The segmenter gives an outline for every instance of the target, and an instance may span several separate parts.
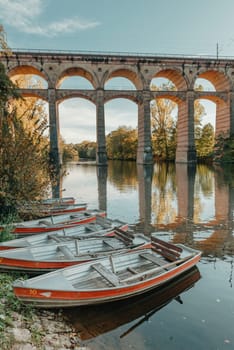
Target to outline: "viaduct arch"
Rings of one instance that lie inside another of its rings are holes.
[[[68,52],[24,51],[13,51],[12,56],[2,55],[0,60],[4,65],[8,75],[12,77],[17,74],[36,74],[45,80],[49,86],[44,89],[20,89],[22,94],[26,96],[37,96],[48,102],[49,110],[49,122],[51,155],[57,164],[61,164],[61,157],[59,147],[59,125],[58,104],[65,99],[72,97],[82,97],[94,103],[96,107],[97,162],[100,165],[107,165],[105,138],[105,102],[120,97],[130,99],[138,105],[138,141],[137,164],[149,164],[153,163],[151,139],[150,101],[157,97],[168,98],[177,102],[178,106],[178,119],[176,163],[191,163],[196,162],[196,155],[194,135],[194,101],[199,98],[207,99],[216,103],[216,135],[223,133],[234,135],[234,59],[225,59],[197,57],[161,56],[118,54]],[[58,89],[64,78],[75,75],[80,76],[88,80],[94,88],[89,90],[81,89]],[[105,90],[105,82],[114,77],[127,78],[135,86],[135,90]],[[176,91],[151,91],[150,86],[151,82],[154,77],[162,77],[171,80],[176,87]],[[208,80],[215,86],[215,91],[194,91],[194,84],[197,78],[203,78]]]

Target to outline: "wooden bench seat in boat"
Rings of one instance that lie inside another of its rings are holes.
[[[163,265],[164,264],[166,263],[159,260],[161,259],[149,253],[143,253],[139,255],[141,256],[139,257],[141,257],[159,266]]]
[[[96,264],[91,265],[93,269],[94,269],[103,277],[114,286],[118,286],[119,284],[119,280],[117,276],[111,271],[109,270],[104,266],[100,263],[96,263]]]
[[[168,242],[161,241],[161,240],[153,236],[152,235],[151,239],[153,247],[154,250],[163,256],[170,261],[175,261],[179,258],[182,251],[182,248]]]
[[[75,257],[68,247],[67,246],[63,246],[62,245],[58,246],[58,248],[64,255],[66,259],[73,260]]]
[[[47,237],[52,240],[53,240],[58,243],[62,243],[60,242],[62,241],[60,237],[52,234],[50,236],[50,233]]]
[[[85,231],[92,232],[96,232],[97,230],[97,226],[95,225],[90,224],[86,224],[85,227]]]
[[[111,240],[111,239],[107,240],[103,240],[103,243],[110,247],[110,248],[115,249],[119,249],[120,247],[118,244],[118,242],[112,241]]]
[[[129,244],[132,244],[134,238],[134,234],[130,233],[132,232],[126,231],[125,231],[119,228],[115,228],[115,232],[119,237],[120,238],[124,241]]]

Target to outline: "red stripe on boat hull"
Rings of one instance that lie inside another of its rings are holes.
[[[22,271],[26,273],[32,273],[36,274],[37,273],[50,272],[50,271],[63,268],[88,262],[92,260],[96,260],[96,257],[92,258],[92,257],[81,260],[81,258],[76,260],[60,261],[41,261],[27,260],[10,258],[2,257],[0,255],[0,270],[9,271],[7,270]],[[129,251],[139,250],[149,248],[151,247],[151,243],[149,242],[135,248],[130,249]],[[126,250],[127,253],[127,247]]]
[[[96,220],[96,215],[89,217],[77,220],[78,221],[75,220],[69,223],[61,223],[57,225],[53,225],[53,227],[36,227],[38,226],[30,227],[16,227],[13,231],[12,233],[19,234],[24,234],[22,235],[31,234],[29,235],[34,234],[46,232],[49,232],[65,228],[68,228],[73,227],[77,225],[84,224],[92,222]],[[100,213],[102,214],[97,214],[104,217],[106,214],[104,213]]]
[[[2,251],[6,250],[20,248],[27,247],[29,246],[22,246],[24,245],[18,246],[17,245],[13,246],[5,244],[6,242],[3,243],[6,245],[0,245],[0,251]],[[115,228],[114,226],[112,230],[110,227],[109,231],[107,228],[107,232],[102,235],[105,236],[110,237],[115,235]],[[127,231],[129,227],[129,225],[127,224],[123,224],[123,226],[118,227],[123,231]],[[81,234],[81,236],[85,236],[85,232],[84,234]],[[95,236],[95,231],[93,233]],[[72,236],[70,236],[71,238],[72,240]],[[35,244],[34,246],[36,246]],[[32,246],[33,248],[33,245]]]
[[[45,215],[57,215],[68,214],[77,212],[84,211],[87,209],[87,206],[85,206],[81,207],[72,209],[68,209],[64,208],[65,209],[52,210],[54,209],[48,210],[42,210],[39,212]]]

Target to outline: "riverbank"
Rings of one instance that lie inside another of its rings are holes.
[[[57,310],[53,311],[41,310],[37,310],[30,306],[26,306],[19,302],[14,295],[12,288],[12,282],[16,276],[8,274],[2,273],[0,275],[0,350],[63,350],[67,349],[80,350],[88,350],[88,348],[83,346],[80,342],[78,336],[61,311]]]

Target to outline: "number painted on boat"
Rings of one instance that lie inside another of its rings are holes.
[[[37,290],[33,289],[30,289],[29,291],[30,295],[36,295],[37,294]]]

